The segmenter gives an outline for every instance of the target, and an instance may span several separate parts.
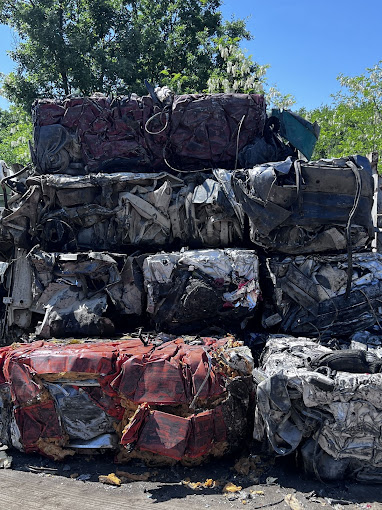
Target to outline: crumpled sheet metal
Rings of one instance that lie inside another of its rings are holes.
[[[212,321],[217,321],[221,324],[244,320],[252,316],[261,293],[259,282],[259,259],[254,251],[237,249],[215,250],[205,250],[184,251],[168,254],[162,253],[148,256],[143,263],[144,283],[147,294],[147,311],[159,328],[164,327],[168,328],[194,324],[207,326]]]
[[[291,254],[342,251],[346,250],[348,242],[347,232],[349,228],[351,236],[351,246],[359,251],[369,245],[374,236],[372,213],[374,197],[374,184],[369,159],[359,156],[345,158],[310,162],[294,161],[289,157],[283,162],[269,163],[249,169],[236,171],[231,179],[236,199],[249,219],[251,241],[267,249]]]
[[[36,330],[37,335],[43,338],[78,336],[104,336],[113,334],[115,328],[107,313],[110,300],[119,314],[125,316],[142,314],[144,299],[143,279],[139,264],[140,257],[133,258],[123,255],[96,252],[63,254],[59,253],[48,253],[36,248],[29,253],[26,260],[31,275],[30,304],[27,311],[40,316],[42,320]],[[17,290],[17,281],[13,288]],[[21,273],[18,278],[25,278]]]
[[[269,298],[269,306],[263,315],[263,326],[268,327],[276,325],[284,332],[307,336],[317,336],[324,339],[334,336],[348,336],[357,331],[365,330],[382,321],[382,255],[378,253],[354,253],[352,259],[350,295],[346,296],[349,266],[347,255],[325,256],[315,255],[282,258],[274,257],[267,260],[269,277],[273,284],[273,291]]]
[[[296,114],[288,110],[272,109],[272,115],[267,119],[264,128],[263,136],[257,136],[240,151],[238,156],[239,168],[252,168],[265,163],[281,161],[290,156],[297,158],[300,151],[310,161],[314,148],[319,136],[320,128],[316,122],[313,124]],[[284,140],[289,141],[286,144]]]
[[[295,113],[289,110],[272,109],[272,117],[276,117],[280,123],[280,135],[285,138],[309,160],[311,159],[315,145],[319,137],[320,132],[320,128],[317,123],[318,122],[311,123]]]
[[[66,173],[74,175],[121,167],[130,170],[158,171],[168,169],[172,166],[183,169],[200,169],[219,166],[227,168],[234,168],[237,152],[255,136],[262,136],[266,117],[264,96],[251,94],[222,94],[206,95],[176,95],[170,105],[163,107],[155,105],[151,96],[139,97],[135,95],[112,100],[103,96],[67,99],[63,102],[54,100],[40,100],[35,103],[33,115],[35,129],[33,157],[34,163],[40,173]]]
[[[106,445],[105,440],[109,436],[111,445],[120,444],[119,461],[140,456],[148,461],[156,455],[172,460],[203,459],[208,455],[221,455],[239,445],[246,436],[248,407],[253,389],[251,373],[254,365],[250,351],[232,337],[220,339],[208,338],[178,338],[163,344],[158,337],[144,344],[138,339],[82,343],[40,342],[2,348],[0,352],[0,440],[5,444],[12,445],[27,452],[38,452],[56,459],[74,454],[77,448],[86,448],[98,443]]]
[[[256,440],[261,441],[265,434],[273,449],[280,455],[290,454],[300,446],[310,451],[310,464],[314,463],[313,456],[317,454],[317,467],[321,470],[317,474],[323,478],[343,477],[347,472],[362,479],[373,474],[382,477],[382,443],[380,433],[382,422],[382,373],[368,373],[368,369],[353,363],[361,351],[334,351],[306,338],[271,335],[266,344],[259,369],[255,369],[254,376],[257,383],[257,399],[254,434]],[[327,367],[325,361],[321,361],[319,369],[315,360],[324,360],[328,356],[335,360],[337,371]],[[373,354],[369,354],[370,359],[377,360],[378,368],[382,365],[382,359]],[[330,458],[325,464],[322,451]],[[340,366],[352,371],[352,373],[340,370]],[[314,448],[312,440],[319,445]]]
[[[88,249],[121,251],[136,245],[161,246],[179,243],[200,246],[227,246],[242,243],[243,234],[242,227],[243,219],[237,204],[231,205],[231,200],[227,196],[225,170],[219,170],[219,180],[207,175],[192,175],[182,179],[163,172],[155,174],[132,173],[95,174],[84,176],[48,175],[31,177],[28,182],[30,186],[24,195],[12,207],[12,212],[2,218],[3,229],[12,236],[15,244],[29,249],[36,244],[49,251],[75,251]]]

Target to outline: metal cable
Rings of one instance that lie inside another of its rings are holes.
[[[239,140],[242,124],[246,116],[247,115],[243,115],[239,123],[238,127],[238,131],[236,143],[236,153],[234,170],[238,169],[237,168],[238,157],[239,147]]]
[[[166,130],[169,124],[169,114],[163,111],[159,111],[148,119],[145,124],[145,126],[144,128],[147,133],[153,135],[157,135],[161,133]],[[150,131],[147,126],[156,116],[163,114],[164,112],[166,116],[166,122],[164,127],[160,130],[156,132]]]
[[[360,199],[362,186],[361,176],[357,167],[353,162],[349,161],[348,160],[347,164],[351,169],[354,175],[356,183],[356,191],[352,208],[349,214],[349,216],[345,231],[346,231],[347,247],[348,263],[347,276],[348,276],[345,296],[348,298],[350,294],[351,289],[353,268],[352,255],[351,228],[352,221],[357,211]]]

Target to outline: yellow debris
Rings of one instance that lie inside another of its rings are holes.
[[[182,484],[188,487],[193,490],[197,490],[201,488],[202,484],[201,482],[190,482],[192,481],[188,478],[182,480]]]
[[[218,486],[219,484],[220,483],[212,479],[206,479],[205,482],[191,482],[190,478],[185,478],[187,479],[182,480],[182,484],[188,487],[193,490],[199,490],[203,488],[214,488]]]
[[[225,493],[234,493],[238,492],[242,490],[242,487],[236,485],[231,482],[229,482],[224,486],[223,491]]]
[[[200,489],[202,484],[200,483],[202,482],[190,482],[186,485],[190,488],[194,490]]]
[[[117,477],[115,473],[111,473],[108,475],[100,475],[99,478],[99,482],[106,484],[117,486],[120,486],[121,484],[121,480]]]

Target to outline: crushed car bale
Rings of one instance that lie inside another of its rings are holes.
[[[185,244],[190,244],[196,247],[206,246],[217,247],[243,244],[243,216],[241,210],[227,198],[226,193],[233,194],[229,184],[230,174],[223,170],[215,170],[216,177],[207,173],[179,178],[164,172],[154,174],[133,172],[102,173],[80,176],[53,175],[35,176],[27,181],[28,186],[24,194],[16,195],[12,208],[2,219],[4,232],[16,246],[29,249],[37,243],[43,250],[67,252],[91,249],[103,250],[126,251],[131,247],[143,246],[158,247]]]
[[[326,252],[345,251],[349,244],[352,249],[364,250],[375,236],[372,212],[374,201],[374,185],[372,168],[368,159],[360,156],[343,158],[306,162],[289,157],[284,161],[276,162],[237,171],[232,176],[232,182],[235,198],[249,219],[251,242],[270,250],[297,255],[304,254]]]
[[[131,256],[105,252],[59,253],[42,251],[37,247],[24,256],[25,251],[19,250],[19,258],[15,263],[16,270],[22,265],[21,271],[16,271],[10,295],[11,302],[8,308],[8,327],[33,330],[40,338],[87,337],[106,337],[124,329],[128,330],[134,318],[142,321],[146,310],[154,326],[172,331],[186,326],[189,332],[213,324],[221,327],[231,324],[233,320],[241,321],[243,327],[254,314],[260,294],[258,257],[253,250],[236,249],[214,250],[185,250],[181,252]]]
[[[269,301],[263,317],[263,324],[267,327],[278,325],[283,332],[327,339],[338,336],[348,336],[355,332],[367,329],[375,325],[379,327],[382,320],[381,310],[382,288],[382,255],[378,253],[353,253],[349,265],[349,258],[345,255],[322,256],[314,255],[282,258],[281,256],[269,258],[267,262],[269,281],[273,286]]]
[[[159,329],[165,328],[170,329],[175,326],[196,323],[200,327],[201,323],[207,320],[206,326],[216,319],[221,326],[233,320],[240,321],[248,321],[255,309],[260,296],[259,275],[259,263],[256,253],[251,250],[243,250],[227,249],[225,250],[199,250],[168,254],[163,253],[148,256],[143,263],[144,282],[147,295],[147,311],[153,319]]]
[[[120,459],[161,457],[176,461],[199,462],[213,455],[220,456],[238,447],[247,435],[247,415],[253,390],[252,375],[253,363],[247,364],[251,356],[249,349],[233,338],[212,339],[178,338],[174,341],[163,343],[158,340],[144,344],[138,339],[119,341],[96,341],[80,344],[40,342],[2,348],[0,352],[1,428],[1,442],[27,452],[38,452],[57,461],[80,450],[91,449],[121,451]],[[234,371],[228,359],[238,359]],[[244,363],[238,362],[245,356]]]
[[[139,316],[143,313],[144,307],[143,276],[139,269],[140,257],[129,257],[123,254],[94,252],[60,253],[46,253],[37,247],[26,256],[20,249],[21,262],[25,260],[29,263],[23,266],[22,280],[14,277],[11,296],[12,302],[8,309],[8,323],[14,327],[33,328],[38,336],[46,339],[72,336],[83,337],[96,337],[112,335],[115,330],[115,326],[109,315],[111,307],[118,316],[120,321],[122,317]],[[20,284],[26,280],[31,284],[26,288],[22,288],[23,295],[22,304],[18,298],[21,293]],[[16,269],[20,261],[15,261]]]
[[[379,481],[382,474],[382,446],[380,432],[382,417],[381,387],[382,383],[382,359],[372,352],[353,350],[333,350],[309,339],[272,334],[267,341],[259,368],[254,370],[254,377],[257,384],[257,401],[255,415],[254,438],[258,441],[266,440],[278,455],[287,455],[298,449],[301,451],[306,471],[320,479],[340,479],[350,475],[361,481]]]
[[[33,111],[34,128],[34,147],[32,153],[34,163],[39,173],[76,175],[103,170],[114,165],[117,158],[119,166],[128,169],[158,171],[174,166],[183,170],[208,168],[217,166],[234,168],[237,152],[256,136],[263,135],[266,116],[264,96],[252,94],[195,94],[169,97],[165,105],[149,96],[139,97],[135,95],[114,100],[101,95],[84,98],[72,98],[61,101],[44,99],[36,101]]]

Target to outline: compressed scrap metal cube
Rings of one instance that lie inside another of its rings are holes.
[[[33,115],[34,125],[34,147],[32,151],[33,160],[38,172],[43,174],[64,173],[72,175],[119,169],[130,171],[153,171],[168,170],[172,167],[196,170],[213,167],[235,168],[237,152],[256,136],[262,136],[266,117],[264,96],[249,94],[179,95],[167,104],[155,103],[150,96],[140,98],[133,94],[128,98],[112,99],[102,96],[69,99],[62,101],[41,99],[35,103]]]
[[[269,163],[249,169],[239,170],[232,176],[232,184],[236,199],[249,219],[251,241],[269,250],[292,254],[302,254],[339,251],[345,251],[349,245],[359,251],[365,249],[374,237],[372,211],[374,200],[374,185],[372,168],[368,159],[361,156],[305,162],[289,158],[279,163]]]
[[[158,336],[142,344],[141,340],[127,337],[123,340],[68,343],[63,341],[52,343],[42,341],[0,349],[0,439],[3,444],[12,445],[28,453],[38,452],[57,460],[73,454],[80,449],[117,450],[119,462],[127,461],[135,457],[150,461],[197,463],[211,455],[220,456],[240,446],[247,435],[247,417],[253,386],[252,378],[253,360],[249,349],[233,338],[177,338],[164,344]]]
[[[259,369],[255,369],[254,376],[257,386],[257,398],[254,433],[255,440],[262,441],[266,437],[275,452],[279,455],[288,455],[300,447],[306,470],[324,479],[339,479],[351,475],[362,481],[380,481],[382,474],[382,444],[380,432],[382,421],[382,401],[381,397],[382,381],[382,359],[372,350],[332,350],[314,341],[304,338],[279,335],[271,335],[266,344]]]
[[[30,185],[23,195],[14,200],[11,211],[2,218],[3,237],[9,235],[16,246],[28,249],[37,244],[46,251],[69,252],[84,250],[112,250],[118,252],[142,245],[150,246],[150,250],[176,244],[191,244],[195,246],[226,246],[243,243],[243,220],[236,204],[232,205],[226,194],[223,181],[225,171],[220,171],[218,179],[204,174],[187,176],[184,180],[164,172],[155,174],[143,173],[107,173],[82,176],[50,175],[36,176],[27,181]]]
[[[7,325],[27,330],[34,328],[40,319],[35,331],[42,338],[77,336],[102,336],[114,334],[115,328],[110,309],[118,314],[120,323],[132,316],[140,316],[143,311],[144,295],[142,270],[140,266],[143,257],[132,257],[122,254],[96,252],[80,253],[49,253],[36,248],[26,255],[25,250],[17,250],[13,268],[12,283],[10,291],[11,301],[7,309]]]
[[[143,320],[145,304],[151,319],[158,328],[166,331],[185,328],[190,332],[196,329],[200,331],[209,326],[234,328],[233,320],[243,327],[254,314],[260,294],[258,257],[254,251],[234,249],[218,250],[199,250],[136,256],[104,252],[72,253],[46,252],[36,248],[28,254],[23,250],[17,250],[10,293],[11,301],[7,309],[7,327],[18,327],[25,331],[34,330],[38,336],[44,338],[76,336],[107,336],[117,331],[131,330],[133,320]]]
[[[156,173],[118,172],[73,176],[58,174],[34,176],[26,180],[24,194],[13,195],[11,207],[1,219],[2,238],[26,249],[38,244],[46,251],[110,250],[120,252],[142,245],[150,246],[150,250],[173,246],[210,247],[247,246],[252,243],[274,251],[293,254],[305,254],[317,252],[344,252],[349,247],[359,251],[369,247],[374,235],[372,212],[374,201],[374,186],[370,164],[367,159],[359,156],[337,160],[302,163],[289,158],[285,161],[248,169],[233,171],[216,168],[211,172],[181,174],[182,178],[163,172]],[[245,227],[247,220],[250,226],[249,232]]]
[[[314,255],[283,258],[279,256],[268,259],[269,283],[273,284],[273,292],[268,292],[266,309],[263,318],[263,325],[268,328],[276,325],[283,331],[298,335],[317,336],[321,338],[329,338],[333,336],[347,336],[356,331],[363,330],[381,322],[382,316],[381,300],[382,296],[382,254],[370,253],[356,253],[349,259],[346,255],[324,256]]]
[[[148,256],[143,263],[144,283],[147,294],[147,311],[159,328],[198,327],[214,324],[219,325],[232,325],[233,320],[243,324],[253,315],[260,294],[259,277],[259,262],[256,253],[251,250],[228,249],[224,250],[204,250],[184,251],[176,253],[162,253]]]

